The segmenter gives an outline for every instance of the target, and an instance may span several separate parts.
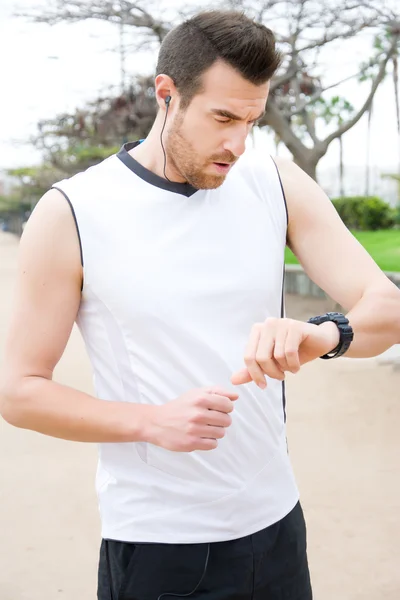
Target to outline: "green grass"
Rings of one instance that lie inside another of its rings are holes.
[[[357,238],[381,269],[385,271],[400,272],[400,229],[394,230],[366,231],[352,231],[353,235]],[[288,248],[286,248],[286,264],[298,264],[298,260]]]

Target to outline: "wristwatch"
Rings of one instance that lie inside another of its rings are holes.
[[[331,351],[320,358],[327,360],[327,359],[338,358],[347,352],[354,338],[354,333],[352,328],[349,323],[349,320],[341,313],[333,312],[329,312],[324,315],[313,317],[308,320],[308,323],[319,325],[330,321],[335,323],[339,329],[340,337],[339,345]]]

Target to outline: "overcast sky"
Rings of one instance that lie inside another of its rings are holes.
[[[28,142],[40,119],[50,118],[61,112],[70,111],[96,96],[110,86],[118,87],[120,83],[119,55],[115,50],[118,45],[118,30],[109,24],[93,21],[69,25],[50,26],[31,23],[13,15],[19,6],[36,6],[44,0],[30,0],[23,3],[18,0],[0,0],[0,63],[1,67],[0,134],[0,169],[36,164],[41,158]],[[373,122],[373,144],[371,161],[373,165],[385,169],[396,168],[399,162],[399,146],[396,133],[395,107],[392,80],[388,79],[378,91]],[[346,45],[345,55],[341,43],[332,48],[327,66],[328,81],[354,71],[355,66],[368,57],[369,45],[352,41],[352,46]],[[345,136],[345,158],[349,165],[365,165],[366,133],[367,122],[365,118]],[[127,67],[130,72],[151,72],[155,57],[134,54],[128,58]],[[341,87],[340,92],[353,102],[356,107],[360,106],[368,91],[365,85],[352,83]],[[322,166],[338,164],[337,143],[333,143]],[[271,142],[265,141],[266,148],[273,149]]]

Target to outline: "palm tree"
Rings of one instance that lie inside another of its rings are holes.
[[[371,136],[373,107],[373,103],[372,101],[368,111],[368,119],[367,132],[366,155],[366,164],[365,187],[365,195],[367,198],[370,194],[370,158],[371,140]]]
[[[334,96],[329,102],[321,98],[316,104],[316,114],[323,119],[326,125],[329,125],[333,120],[339,128],[340,128],[344,122],[354,114],[355,110],[351,103],[344,98],[339,96]],[[340,194],[342,197],[345,196],[345,191],[344,178],[345,174],[344,157],[343,134],[338,137],[340,150],[339,167]]]

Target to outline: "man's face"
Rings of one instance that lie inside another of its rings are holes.
[[[186,110],[179,110],[170,126],[166,143],[166,149],[169,163],[180,176],[186,181],[198,189],[215,189],[223,183],[231,167],[244,152],[246,139],[255,122],[263,115],[269,91],[269,82],[257,86],[244,79],[238,72],[222,61],[217,61],[202,77],[203,90],[194,97]]]

